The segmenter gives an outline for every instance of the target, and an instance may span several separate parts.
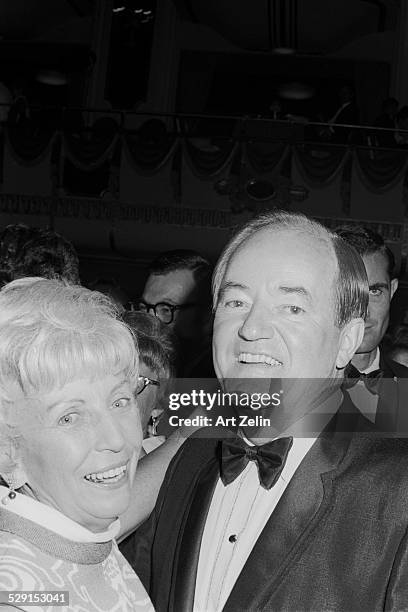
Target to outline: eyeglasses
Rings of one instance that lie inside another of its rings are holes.
[[[156,304],[150,304],[141,300],[133,304],[136,310],[147,313],[153,311],[154,315],[161,321],[166,324],[169,324],[173,322],[175,313],[176,311],[191,307],[197,305],[194,303],[187,303],[180,305],[174,305],[164,302],[160,302]]]
[[[137,384],[136,389],[136,394],[139,395],[150,385],[156,386],[160,386],[160,382],[156,380],[150,378],[146,376],[138,376]]]

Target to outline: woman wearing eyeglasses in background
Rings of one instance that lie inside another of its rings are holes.
[[[164,436],[155,436],[155,426],[163,410],[162,404],[166,388],[166,382],[170,377],[175,376],[177,367],[177,341],[176,337],[169,327],[164,324],[156,317],[143,312],[133,311],[123,313],[123,320],[130,328],[136,337],[139,352],[140,366],[138,381],[136,391],[142,426],[143,438],[142,448],[148,453],[164,442]]]

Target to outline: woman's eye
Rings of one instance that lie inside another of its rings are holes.
[[[113,407],[116,408],[123,408],[129,405],[130,400],[131,399],[127,397],[125,398],[121,398],[117,400],[113,403]]]
[[[75,424],[79,416],[78,413],[71,413],[63,415],[58,421],[58,424],[62,426],[67,426]]]

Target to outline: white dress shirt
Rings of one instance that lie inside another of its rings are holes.
[[[222,610],[240,573],[243,568],[252,549],[298,467],[317,439],[317,431],[314,437],[305,438],[295,437],[284,467],[276,484],[269,491],[260,486],[256,461],[250,461],[244,470],[233,482],[226,486],[219,479],[213,495],[202,538],[197,573],[194,606],[194,612],[217,612]],[[320,431],[323,429],[339,406],[340,398],[337,394],[321,412],[327,416],[320,421]],[[291,434],[284,432],[283,437]]]

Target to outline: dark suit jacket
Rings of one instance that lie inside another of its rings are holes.
[[[256,543],[224,607],[225,612],[283,611],[288,612],[353,611],[408,610],[408,562],[407,539],[408,513],[408,441],[377,438],[372,425],[351,405],[336,415],[305,457],[289,484]],[[148,590],[158,612],[170,611],[181,612],[192,610],[198,559],[202,534],[213,492],[218,479],[217,439],[189,439],[173,460],[168,470],[155,510],[149,520],[132,536],[130,560]],[[344,429],[359,430],[360,434],[344,433]]]
[[[380,348],[380,368],[384,371],[384,375],[387,377],[408,378],[408,368],[405,366],[389,358],[387,354]]]
[[[387,356],[384,351],[380,350],[380,369],[384,371],[384,376],[380,383],[378,391],[379,397],[375,423],[377,430],[389,435],[396,437],[408,437],[408,368],[394,361]]]

